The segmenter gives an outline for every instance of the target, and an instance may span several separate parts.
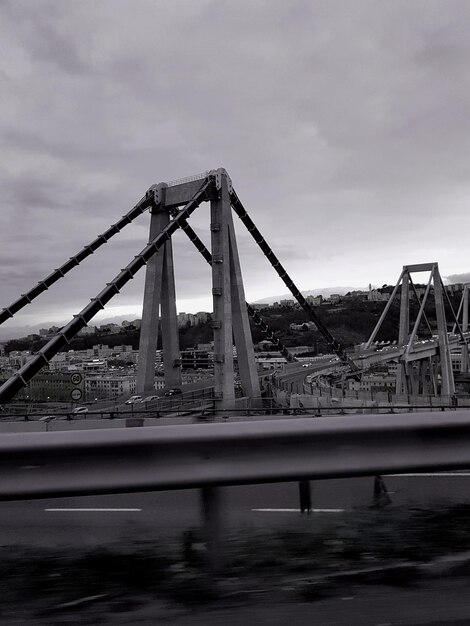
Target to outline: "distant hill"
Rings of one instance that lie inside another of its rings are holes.
[[[324,298],[328,298],[332,294],[338,294],[343,295],[351,291],[368,291],[369,287],[338,286],[336,287],[327,287],[303,291],[301,292],[305,297],[322,295]],[[293,299],[293,295],[289,293],[275,296],[270,296],[253,302],[253,304],[272,304],[281,300],[288,299]]]

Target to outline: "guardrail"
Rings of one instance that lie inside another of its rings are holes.
[[[268,418],[274,415],[318,417],[336,415],[366,414],[370,415],[378,413],[385,414],[423,412],[437,412],[454,411],[465,408],[454,404],[436,405],[430,408],[429,404],[379,404],[375,403],[369,406],[343,404],[338,402],[330,405],[313,407],[272,405],[236,407],[223,409],[216,408],[212,403],[205,406],[177,406],[173,408],[161,409],[151,409],[103,411],[99,410],[76,414],[68,412],[22,413],[0,414],[0,422],[35,422],[43,420],[47,417],[52,420],[67,421],[106,420],[124,419],[134,417],[161,419],[166,418],[190,416],[197,420],[210,422],[215,419],[226,420],[242,416],[255,420],[261,416]]]
[[[466,468],[470,467],[470,410],[439,413],[358,416],[243,422],[86,431],[10,434],[0,436],[0,499],[7,500],[93,494],[207,487],[381,474]]]

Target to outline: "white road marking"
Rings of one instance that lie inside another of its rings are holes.
[[[300,509],[298,508],[256,508],[251,510],[254,512],[292,512],[299,513]],[[345,509],[311,509],[311,513],[337,513],[344,512]]]
[[[143,510],[140,508],[47,508],[43,511],[50,512],[139,512]]]
[[[71,608],[83,604],[87,603],[92,602],[99,599],[108,597],[110,594],[98,594],[96,595],[88,596],[80,599],[60,604],[55,607],[57,609]]]
[[[470,476],[470,472],[436,472],[432,473],[413,473],[393,474],[389,474],[388,477],[467,477]],[[384,474],[384,479],[388,476]]]

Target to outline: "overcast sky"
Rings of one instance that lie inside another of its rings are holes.
[[[2,160],[0,175],[0,307],[6,306],[129,210],[151,184],[225,166],[250,215],[301,289],[395,283],[404,263],[439,261],[441,273],[452,281],[470,278],[468,197],[470,188],[470,5],[469,1],[331,0],[0,0],[2,53],[0,57],[0,136]],[[69,320],[146,245],[148,231],[147,213],[96,254],[3,327],[3,332],[19,325]],[[211,310],[210,269],[180,232],[174,239],[179,311]],[[287,291],[247,233],[237,229],[247,299],[252,301]],[[134,280],[102,315],[141,315],[142,278]],[[203,205],[191,221],[202,238],[209,240],[209,211]]]

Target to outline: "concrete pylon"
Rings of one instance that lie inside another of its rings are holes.
[[[216,183],[218,191],[218,197],[211,200],[211,233],[213,314],[214,352],[214,393],[216,409],[226,409],[232,407],[235,399],[234,384],[233,339],[230,263],[229,232],[228,224],[231,217],[231,212],[229,180],[225,170],[216,170]]]
[[[451,360],[448,339],[447,325],[445,313],[442,283],[437,264],[433,267],[433,279],[436,313],[438,336],[441,378],[441,396],[449,396],[455,394],[455,387]]]
[[[181,386],[180,352],[179,347],[173,262],[172,244],[171,239],[164,244],[163,248],[152,257],[147,265],[144,292],[136,386],[137,394],[152,394],[155,389],[155,359],[157,343],[160,306],[162,314],[162,335],[165,382],[166,386],[173,387]],[[170,221],[169,213],[165,208],[164,201],[166,184],[156,185],[151,191],[155,194],[155,205],[151,212],[150,229],[150,240],[154,239]]]
[[[462,332],[464,333],[468,332],[468,311],[469,307],[468,296],[468,285],[465,283],[462,296]],[[469,347],[467,343],[462,345],[461,354],[461,373],[468,373],[469,369]]]
[[[469,302],[468,284],[464,285],[463,297],[462,295],[463,301],[462,324],[462,332],[468,332]]]
[[[214,389],[216,409],[228,409],[234,406],[235,397],[234,384],[233,341],[235,337],[240,375],[244,395],[251,397],[259,397],[260,393],[250,327],[246,307],[243,284],[230,203],[231,180],[223,168],[214,172],[219,197],[211,200],[211,235],[212,257],[214,353]]]
[[[399,330],[398,345],[403,346],[407,344],[409,336],[410,319],[409,316],[409,272],[405,270],[402,276],[402,281],[400,307]],[[398,394],[407,393],[409,392],[407,387],[406,378],[407,371],[406,373],[405,363],[399,361],[397,371],[397,380],[396,389]]]
[[[243,395],[253,399],[260,398],[261,394],[257,370],[247,309],[240,264],[232,216],[230,213],[229,230],[230,272],[233,333],[237,354],[238,367]]]

